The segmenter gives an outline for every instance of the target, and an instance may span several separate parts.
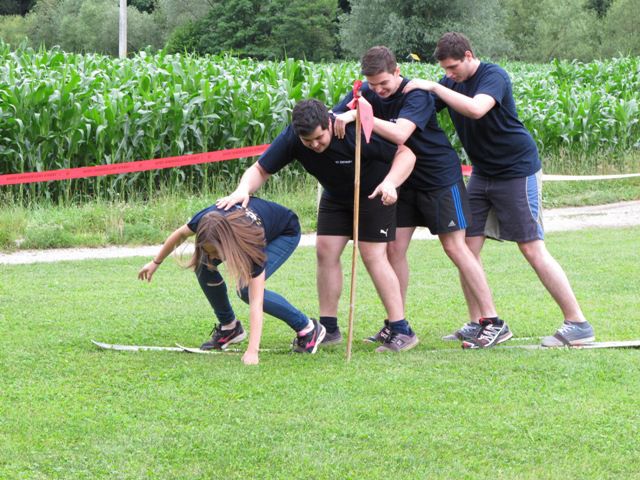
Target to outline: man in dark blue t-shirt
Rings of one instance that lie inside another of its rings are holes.
[[[493,322],[499,321],[485,274],[481,264],[465,242],[465,231],[470,221],[470,215],[467,191],[462,178],[460,160],[445,134],[438,124],[433,96],[427,92],[419,91],[403,94],[403,90],[410,80],[401,76],[394,54],[385,46],[376,46],[366,51],[361,61],[362,72],[367,80],[362,89],[362,95],[372,104],[374,115],[374,132],[397,144],[406,144],[416,155],[416,165],[411,175],[399,191],[398,210],[398,227],[395,240],[388,247],[390,261],[401,283],[404,302],[409,280],[409,270],[406,253],[412,236],[417,226],[427,226],[433,235],[437,235],[446,253],[456,266],[474,302],[479,308],[467,334],[477,333],[480,319]],[[344,127],[355,119],[355,111],[348,111],[347,103],[353,98],[351,92],[333,110],[338,113],[335,130],[339,138],[344,134]],[[365,340],[375,342],[384,340],[390,331],[386,324],[380,331]],[[464,340],[458,332],[443,338],[446,340]],[[501,341],[507,340],[508,336],[503,334]]]
[[[546,249],[542,221],[541,188],[541,164],[535,142],[526,128],[518,118],[510,78],[499,65],[481,62],[474,54],[469,40],[461,33],[449,32],[440,38],[434,55],[447,74],[438,83],[425,80],[413,80],[404,92],[412,91],[416,88],[433,92],[438,97],[437,109],[447,108],[463,146],[473,165],[473,172],[468,186],[473,222],[467,233],[467,243],[478,257],[487,236],[516,243],[562,311],[565,323],[552,335],[543,339],[543,346],[577,345],[595,340],[594,330],[585,318],[562,268]],[[505,334],[500,325],[487,325],[479,336],[464,344],[470,348],[484,347]],[[473,299],[466,296],[470,308],[479,308]],[[463,279],[463,290],[467,293]]]
[[[218,201],[216,205],[226,208],[238,203],[246,203],[250,195],[266,182],[268,177],[296,160],[324,187],[318,211],[317,234],[317,284],[320,308],[320,318],[327,331],[323,345],[339,343],[342,339],[337,320],[338,304],[342,289],[341,254],[353,233],[355,133],[354,128],[348,129],[344,140],[333,136],[333,120],[325,105],[315,99],[298,102],[292,113],[292,123],[273,142],[257,162],[244,173],[238,186],[232,194]],[[359,233],[359,246],[362,258],[385,308],[390,323],[397,333],[377,351],[403,351],[414,347],[419,340],[406,320],[399,281],[389,262],[386,252],[387,243],[395,239],[397,187],[411,174],[416,157],[406,146],[398,146],[373,134],[370,142],[361,144],[361,187]]]

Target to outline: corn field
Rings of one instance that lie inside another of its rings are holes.
[[[301,99],[313,97],[333,106],[359,76],[358,63],[315,64],[303,61],[259,62],[227,56],[211,57],[141,53],[132,58],[121,60],[103,56],[70,54],[56,49],[12,51],[0,42],[0,174],[20,173],[117,163],[269,143],[289,121],[291,109]],[[520,116],[537,141],[544,159],[565,159],[550,170],[578,173],[625,170],[615,160],[640,150],[640,133],[638,105],[640,97],[640,58],[628,57],[586,64],[559,62],[544,65],[504,64],[512,77]],[[95,178],[2,187],[4,193],[20,201],[48,200],[67,202],[88,198],[125,199],[134,196],[147,197],[160,190],[197,192],[235,183],[252,159]],[[401,69],[406,76],[437,79],[442,73],[436,65],[404,64]],[[288,168],[280,181],[293,186],[302,171]],[[448,116],[441,114],[441,123],[460,151]]]

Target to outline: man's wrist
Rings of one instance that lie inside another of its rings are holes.
[[[392,188],[397,189],[397,187],[396,182],[390,179],[385,179],[384,182],[385,183],[391,186]]]

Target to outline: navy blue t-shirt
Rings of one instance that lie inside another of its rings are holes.
[[[297,215],[292,211],[276,203],[251,196],[247,208],[243,208],[241,205],[235,205],[227,211],[212,205],[196,213],[187,224],[188,228],[194,232],[197,232],[198,225],[202,217],[207,213],[213,211],[218,211],[224,215],[228,214],[239,209],[244,210],[246,215],[254,223],[263,228],[265,237],[266,244],[268,244],[276,238],[280,236],[297,236],[300,232],[300,225]],[[259,275],[264,269],[264,265],[254,265],[252,272],[253,277]],[[222,262],[214,261],[213,263],[217,265]]]
[[[497,65],[481,62],[475,74],[465,82],[457,83],[445,76],[438,82],[446,87],[469,97],[473,97],[478,94],[490,95],[496,102],[493,108],[481,118],[476,120],[462,115],[438,99],[436,103],[438,110],[447,107],[460,140],[472,163],[474,173],[483,176],[499,178],[513,178],[529,176],[541,168],[537,147],[530,133],[518,118],[510,79],[506,71]]]
[[[299,137],[295,134],[291,125],[285,128],[258,160],[258,164],[269,174],[275,173],[295,160],[299,161],[305,170],[318,180],[328,196],[339,199],[352,199],[354,191],[355,159],[355,125],[348,124],[344,139],[339,139],[332,135],[330,144],[325,151],[318,153],[304,146]],[[361,187],[360,191],[362,196],[370,195],[373,191],[384,179],[388,173],[398,148],[398,146],[372,134],[370,143],[366,143],[363,138],[361,146]]]
[[[408,120],[415,124],[416,128],[405,144],[416,154],[416,164],[409,178],[403,184],[419,190],[433,190],[443,188],[455,184],[462,178],[461,173],[460,159],[450,143],[448,138],[438,124],[433,96],[429,93],[421,90],[414,90],[404,95],[402,91],[410,79],[403,78],[401,85],[394,94],[387,98],[382,98],[369,88],[368,82],[364,82],[361,89],[362,96],[367,99],[373,108],[374,116],[383,120],[394,122],[401,118]],[[334,107],[334,113],[341,113],[348,110],[348,104],[354,96],[351,91],[339,104]]]

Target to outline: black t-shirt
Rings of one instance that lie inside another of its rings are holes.
[[[276,203],[251,196],[247,209],[237,204],[227,211],[212,205],[196,213],[187,224],[188,228],[194,232],[197,232],[198,225],[202,217],[207,213],[213,211],[218,211],[224,215],[228,214],[239,209],[244,210],[246,215],[254,223],[263,228],[265,237],[266,245],[279,236],[294,236],[300,234],[300,227],[297,215],[292,211]],[[252,272],[252,276],[254,277],[260,274],[264,269],[264,265],[254,265]],[[221,261],[214,261],[214,265],[218,265]]]
[[[368,83],[364,82],[361,89],[362,96],[367,99],[372,106],[374,114],[377,118],[395,123],[400,118],[408,120],[415,124],[416,128],[405,144],[416,154],[416,163],[411,175],[403,185],[422,190],[433,190],[443,188],[456,183],[462,178],[461,173],[460,159],[450,143],[448,138],[438,124],[433,96],[428,92],[420,90],[414,90],[404,95],[402,91],[410,79],[404,78],[396,93],[387,98],[382,98],[369,88]],[[352,91],[332,110],[336,113],[341,113],[348,110],[347,105],[353,97]]]
[[[460,140],[472,163],[474,173],[483,176],[499,178],[515,178],[528,176],[540,170],[541,166],[536,145],[530,133],[518,118],[510,79],[507,73],[498,65],[481,62],[475,74],[465,82],[457,83],[445,76],[438,82],[446,87],[469,97],[473,97],[478,94],[485,94],[494,98],[496,105],[480,119],[472,119],[457,112],[438,99],[436,103],[438,110],[447,107]]]
[[[332,135],[330,144],[325,151],[318,153],[304,146],[299,137],[295,134],[291,125],[285,128],[258,160],[258,164],[269,174],[275,173],[295,160],[299,161],[307,172],[316,178],[324,188],[325,194],[338,199],[353,199],[355,167],[355,124],[348,124],[344,139],[339,139]],[[363,136],[361,147],[361,186],[360,191],[362,196],[370,195],[386,176],[397,151],[397,146],[375,135],[371,135],[370,143],[366,143]]]

